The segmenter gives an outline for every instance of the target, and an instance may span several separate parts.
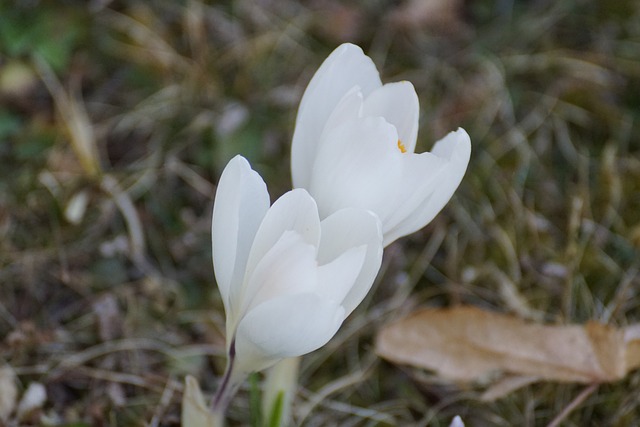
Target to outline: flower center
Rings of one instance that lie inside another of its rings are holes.
[[[400,153],[405,153],[407,152],[406,148],[403,143],[402,143],[400,139],[398,139],[397,143],[398,149],[402,152]]]

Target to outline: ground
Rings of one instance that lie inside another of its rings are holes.
[[[568,409],[563,426],[632,426],[640,423],[640,373],[632,373],[624,381],[598,386],[551,383],[532,384],[490,404],[477,400],[483,384],[450,384],[422,370],[388,364],[372,353],[373,335],[384,325],[417,307],[468,304],[555,325],[593,320],[620,326],[640,321],[640,5],[631,0],[611,2],[570,1],[376,1],[342,4],[335,1],[180,1],[76,1],[18,0],[0,2],[0,327],[1,395],[16,382],[20,397],[31,383],[44,384],[47,402],[19,419],[11,403],[0,405],[6,425],[123,426],[178,425],[184,375],[193,374],[210,396],[224,367],[224,314],[213,276],[209,233],[213,198],[222,168],[234,154],[244,154],[268,182],[272,200],[290,188],[289,150],[299,96],[322,60],[342,41],[356,42],[375,60],[384,81],[410,80],[420,97],[421,117],[417,151],[426,151],[447,132],[463,126],[471,136],[473,151],[468,172],[451,202],[428,227],[389,246],[374,289],[328,346],[304,358],[294,414],[297,422],[308,426],[445,425],[459,413],[470,426],[544,426]],[[230,406],[229,425],[250,425],[251,387],[249,382]]]

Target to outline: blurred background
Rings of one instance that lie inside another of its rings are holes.
[[[580,400],[585,385],[543,383],[527,386],[493,403],[478,402],[479,393],[493,378],[481,384],[450,384],[426,372],[387,364],[372,353],[372,339],[378,328],[420,306],[449,306],[465,303],[546,323],[582,323],[590,319],[621,326],[640,321],[640,3],[633,0],[601,1],[573,0],[375,0],[360,2],[271,0],[203,1],[94,1],[2,0],[0,4],[0,425],[177,426],[184,374],[196,375],[206,393],[211,394],[224,367],[224,316],[211,267],[210,220],[217,179],[227,161],[237,153],[246,156],[267,182],[273,200],[290,188],[289,148],[299,99],[315,70],[335,47],[346,40],[359,44],[378,66],[384,81],[410,80],[420,97],[421,115],[417,152],[428,151],[437,139],[461,126],[471,135],[473,150],[469,170],[453,199],[430,226],[389,246],[375,288],[330,344],[304,359],[294,414],[295,423],[311,426],[445,425],[459,413],[470,426],[545,426],[570,405],[576,406],[563,425],[636,426],[640,421],[640,373],[614,384],[602,385]],[[249,382],[229,408],[229,425],[256,425]]]

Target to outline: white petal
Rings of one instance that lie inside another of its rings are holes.
[[[366,255],[361,269],[355,282],[342,301],[347,316],[356,308],[369,291],[381,266],[383,250],[382,241],[382,232],[380,222],[376,215],[370,212],[359,209],[352,208],[340,210],[322,221],[322,238],[318,254],[318,261],[322,264],[334,258],[348,248],[366,246]]]
[[[451,132],[444,138],[437,142],[431,153],[446,162],[437,178],[437,184],[431,195],[426,199],[412,212],[408,212],[406,218],[391,230],[385,232],[385,246],[389,244],[398,238],[414,232],[428,224],[439,213],[449,200],[459,185],[466,171],[470,159],[471,145],[469,135],[461,128],[454,132]]]
[[[240,285],[242,281],[249,252],[257,230],[269,206],[269,196],[264,182],[260,176],[252,170],[248,162],[242,156],[236,156],[226,166],[220,178],[215,198],[212,220],[212,241],[213,261],[216,279],[228,318],[234,310],[233,304],[230,300],[231,289]]]
[[[311,168],[316,152],[319,137],[331,113],[342,97],[354,86],[359,86],[365,97],[375,89],[381,86],[379,75],[373,62],[362,51],[359,47],[351,44],[343,44],[333,51],[316,72],[304,93],[299,108],[292,142],[291,161],[292,175],[294,187],[308,188]]]
[[[305,242],[317,247],[320,239],[320,221],[316,203],[305,189],[295,189],[282,195],[268,210],[255,236],[247,264],[247,274],[251,274],[256,265],[268,251],[272,248],[285,232],[289,230],[297,232]]]
[[[316,260],[317,248],[304,241],[301,235],[293,231],[286,231],[282,236],[257,264],[243,289],[242,302],[242,314],[254,307],[272,298],[295,294],[314,292],[318,285],[318,266]]]
[[[465,426],[460,416],[455,416],[451,423],[449,427],[465,427]]]
[[[346,93],[333,110],[328,119],[320,138],[322,138],[322,135],[329,130],[335,128],[344,124],[345,122],[362,116],[362,111],[364,102],[364,98],[359,86],[355,86]]]
[[[235,341],[237,368],[246,372],[259,371],[272,365],[283,358],[300,356],[315,350],[326,344],[335,334],[344,320],[344,309],[334,302],[314,294],[298,294],[270,300],[256,307],[248,313],[239,324]]]
[[[318,268],[318,283],[316,292],[325,297],[338,303],[342,303],[347,295],[353,287],[361,271],[366,255],[367,247],[364,245],[351,248],[340,254],[332,261]]]
[[[364,101],[363,110],[362,114],[365,116],[378,116],[383,117],[390,123],[396,127],[399,139],[408,153],[414,153],[418,131],[419,111],[419,102],[418,97],[412,84],[407,81],[398,82],[386,84],[372,92]]]
[[[396,148],[397,133],[394,127],[381,118],[364,117],[350,120],[340,126],[328,130],[323,135],[313,170],[310,192],[317,201],[321,217],[324,218],[340,209],[348,207],[356,207],[372,210],[382,218],[392,210],[396,187],[402,178],[402,153]]]
[[[388,240],[390,231],[402,225],[425,201],[431,197],[437,187],[441,185],[443,178],[446,174],[447,161],[431,153],[427,152],[418,154],[407,154],[403,156],[403,177],[397,189],[398,193],[397,203],[394,207],[393,213],[385,218],[382,225],[385,238],[385,246],[389,244]]]

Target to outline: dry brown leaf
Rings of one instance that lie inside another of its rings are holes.
[[[377,336],[376,351],[378,355],[395,363],[407,364],[436,371],[440,376],[457,381],[474,381],[496,371],[554,381],[588,383],[612,382],[624,378],[627,373],[640,365],[640,324],[620,329],[594,322],[583,325],[554,326],[531,323],[508,315],[488,312],[474,307],[457,307],[449,309],[424,309],[383,329]]]
[[[521,388],[539,381],[538,377],[508,375],[503,378],[501,378],[491,385],[481,394],[480,399],[482,401],[491,402],[499,399]]]
[[[636,324],[628,326],[624,329],[624,339],[627,344],[626,353],[626,364],[629,371],[640,367],[640,324]]]

